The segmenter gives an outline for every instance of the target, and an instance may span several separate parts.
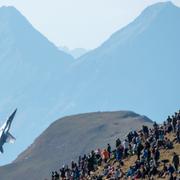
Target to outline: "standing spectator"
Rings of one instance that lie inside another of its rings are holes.
[[[53,171],[52,173],[51,178],[51,180],[55,180],[55,176]]]
[[[178,171],[179,163],[179,157],[174,151],[173,156],[172,162],[176,171]]]
[[[111,147],[109,143],[107,146],[107,150],[109,154],[110,157],[111,155]]]
[[[154,121],[153,125],[154,129],[157,129],[158,128],[158,124]]]
[[[126,138],[123,142],[124,153],[124,157],[127,157],[128,155],[129,143]]]
[[[148,127],[143,125],[142,128],[143,133],[144,133],[146,139],[149,135],[149,131]]]
[[[80,176],[80,172],[78,167],[76,166],[74,173],[74,180],[79,180]]]
[[[90,172],[93,171],[94,171],[94,161],[93,157],[89,155],[88,160],[87,168],[88,170],[88,175],[90,175]]]
[[[137,146],[137,159],[140,160],[140,157],[142,149],[144,148],[142,144],[141,145],[141,141]]]
[[[60,175],[62,180],[65,180],[66,179],[66,175],[65,166],[63,166],[60,170]]]
[[[172,121],[172,119],[169,115],[166,121],[169,123],[173,122]]]
[[[118,138],[116,141],[116,149],[120,144],[121,146],[121,140]]]
[[[174,167],[170,164],[169,163],[168,169],[169,179],[172,179],[173,178],[173,174],[175,170],[174,171]]]
[[[173,131],[175,134],[176,130],[176,126],[177,120],[175,116],[173,114],[172,119],[172,123]]]
[[[104,160],[105,164],[109,158],[109,153],[105,148],[102,152],[102,159]]]
[[[135,172],[134,173],[134,168],[131,166],[130,166],[127,172],[126,177],[128,177],[132,178]]]
[[[176,135],[177,143],[180,143],[180,119],[178,119],[176,126]]]
[[[60,177],[58,173],[57,172],[56,170],[55,173],[54,177],[56,177],[53,179],[58,180],[59,180]]]
[[[158,161],[160,158],[160,152],[158,148],[155,148],[155,153],[154,158],[156,166],[157,166]]]
[[[123,146],[121,144],[116,150],[116,159],[120,164],[123,156]]]

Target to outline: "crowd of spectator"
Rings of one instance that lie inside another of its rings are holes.
[[[123,141],[117,139],[115,143],[115,149],[112,150],[111,145],[107,143],[107,147],[103,150],[99,149],[92,151],[89,155],[79,156],[78,162],[72,161],[71,166],[65,165],[58,171],[60,172],[54,171],[52,173],[52,180],[84,180],[88,179],[95,180],[100,180],[104,178],[113,180],[126,179],[150,179],[167,178],[170,180],[179,180],[180,171],[179,168],[180,163],[179,160],[179,154],[173,152],[171,162],[166,157],[160,158],[161,154],[161,150],[172,150],[175,143],[180,144],[180,111],[169,117],[162,125],[158,125],[155,121],[152,127],[148,127],[143,125],[141,130],[137,131],[130,131]],[[132,156],[136,156],[136,161],[125,171],[123,170],[125,165],[125,161]],[[167,135],[173,135],[174,139],[173,140],[168,138]],[[101,166],[101,170],[97,171]]]

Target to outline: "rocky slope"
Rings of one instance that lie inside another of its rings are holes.
[[[0,168],[0,180],[11,180],[15,179],[22,180],[36,180],[43,179],[50,176],[51,170],[55,170],[60,168],[63,164],[72,162],[70,160],[77,160],[78,156],[89,152],[94,149],[99,148],[103,148],[109,143],[113,144],[117,137],[123,137],[132,129],[138,129],[144,124],[151,126],[153,122],[145,116],[141,116],[133,112],[127,111],[119,111],[117,112],[102,112],[83,114],[66,117],[59,120],[55,122],[37,138],[33,144],[26,150],[11,164],[4,166]]]

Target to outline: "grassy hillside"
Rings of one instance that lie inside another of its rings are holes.
[[[78,162],[72,162],[69,167],[67,164],[60,169],[60,177],[63,179],[68,179],[81,180],[85,179],[94,180],[103,180],[107,179],[111,180],[128,179],[134,179],[132,180],[141,179],[160,179],[179,180],[180,176],[180,160],[179,156],[180,150],[180,111],[172,116],[167,118],[163,125],[158,125],[155,121],[152,127],[149,127],[142,123],[142,129],[133,130],[129,131],[123,139],[118,139],[114,140],[115,147],[111,148],[112,143],[107,145],[106,147],[95,149],[89,153],[79,158]],[[59,171],[54,171],[56,172],[52,172],[52,180],[59,180]]]
[[[0,167],[0,180],[12,180],[16,179],[21,180],[38,180],[50,176],[51,170],[58,169],[64,164],[69,164],[73,160],[77,160],[79,155],[82,155],[89,152],[94,149],[99,148],[103,148],[108,142],[113,143],[117,137],[124,137],[130,130],[134,129],[138,129],[144,124],[152,126],[152,121],[146,117],[135,113],[130,111],[118,111],[116,112],[102,112],[82,114],[66,117],[58,120],[49,126],[35,141],[32,145],[21,154],[18,157],[13,163],[6,166]]]
[[[167,160],[170,162],[172,162],[173,153],[176,152],[179,156],[180,154],[180,144],[176,143],[173,143],[173,149],[165,150],[167,149],[161,149],[160,152],[160,165],[158,169],[160,171],[161,171],[163,167],[163,163],[162,161],[166,159]],[[104,163],[102,166],[98,167],[98,169],[94,172],[92,173],[90,177],[86,178],[88,179],[92,179],[94,177],[99,176],[104,173],[103,172],[103,171],[107,165],[108,165],[114,168],[114,169],[119,168],[119,164],[113,157],[113,159],[108,161],[108,163]],[[136,155],[134,155],[124,159],[124,164],[121,168],[124,173],[126,173],[128,171],[129,167],[134,165],[137,159]],[[166,136],[168,138],[173,142],[175,138],[175,134],[171,133]],[[169,180],[169,179],[168,175],[163,178],[157,177],[159,176],[154,176],[154,179],[165,180]],[[108,179],[112,179],[105,176],[101,179],[105,180]],[[179,177],[180,179],[180,176]]]

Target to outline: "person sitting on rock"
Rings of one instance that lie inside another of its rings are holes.
[[[135,172],[132,166],[130,166],[127,172],[126,176],[128,179],[128,177],[132,178],[133,177]]]
[[[172,179],[173,175],[173,174],[175,171],[174,167],[169,163],[168,168],[169,179]]]
[[[173,143],[170,141],[171,140],[166,137],[164,143],[164,148],[167,149],[172,149],[173,147]]]
[[[165,178],[167,174],[168,168],[166,165],[166,163],[164,163],[163,166],[162,170],[160,171],[159,176],[161,178]]]

